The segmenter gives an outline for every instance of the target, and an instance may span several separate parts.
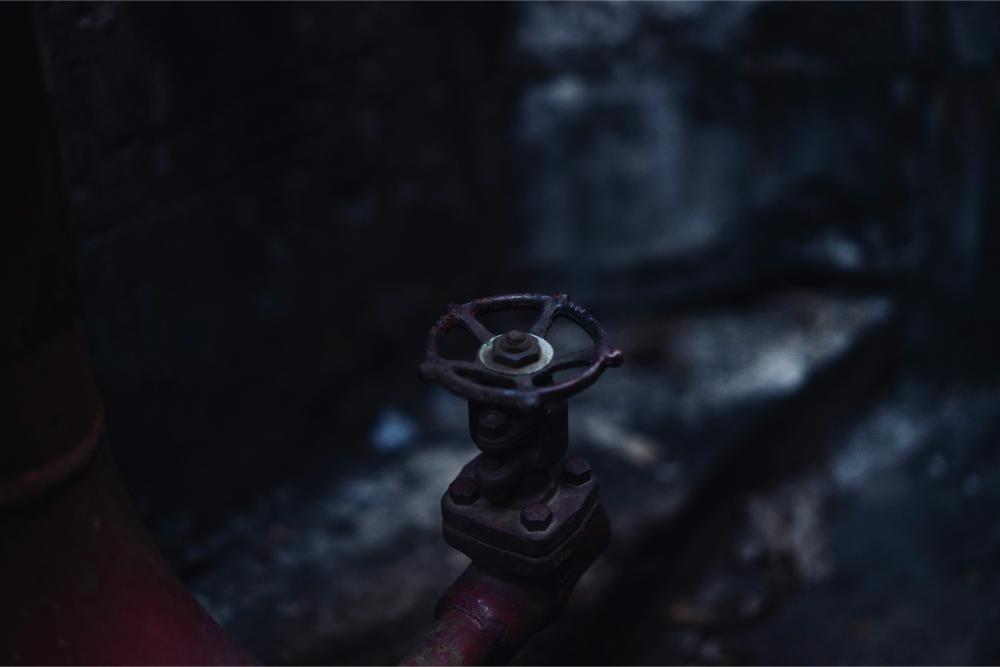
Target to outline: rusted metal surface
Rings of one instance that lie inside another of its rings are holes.
[[[438,602],[435,622],[424,638],[400,664],[406,665],[464,665],[503,664],[509,661],[534,634],[555,620],[565,604],[577,581],[604,549],[609,539],[609,524],[604,511],[600,510],[584,541],[579,544],[571,559],[546,577],[520,577],[507,572],[490,569],[474,563],[461,575]]]
[[[255,664],[255,660],[234,643],[178,581],[158,553],[135,512],[117,474],[106,444],[100,445],[92,462],[68,481],[31,502],[0,508],[0,587],[3,591],[3,604],[0,608],[0,662],[7,664]]]
[[[546,576],[567,559],[589,528],[600,507],[597,476],[567,473],[558,466],[568,447],[568,410],[564,398],[587,388],[607,366],[621,363],[621,353],[610,346],[604,329],[590,314],[563,295],[550,296],[522,294],[473,300],[461,306],[452,306],[431,330],[424,367],[425,376],[441,380],[448,388],[469,400],[469,422],[472,438],[483,454],[466,465],[441,500],[445,540],[480,564],[524,576]],[[453,327],[462,325],[481,342],[477,358],[472,361],[443,360],[438,353],[438,340]],[[588,335],[593,345],[581,350],[562,350],[556,355],[546,338],[555,317],[566,316]],[[497,335],[487,331],[476,316],[500,311],[531,309],[538,311],[529,332],[514,329]],[[582,374],[555,384],[554,371],[584,366]],[[456,368],[476,368],[464,377]]]
[[[552,571],[571,554],[577,543],[583,538],[599,509],[598,479],[594,475],[586,482],[578,485],[561,478],[550,493],[546,493],[543,500],[528,502],[521,507],[491,502],[479,494],[472,502],[456,501],[450,492],[442,498],[442,514],[444,518],[444,537],[449,544],[470,556],[474,561],[527,576],[542,576]],[[474,471],[483,459],[478,457],[464,467],[455,483],[473,480]]]
[[[437,380],[469,401],[469,426],[472,439],[483,453],[464,466],[441,500],[444,539],[471,558],[474,564],[455,582],[438,604],[438,619],[422,645],[406,660],[413,664],[477,664],[502,662],[510,658],[530,635],[555,617],[580,576],[606,547],[611,535],[608,518],[600,503],[598,479],[583,459],[562,460],[568,447],[568,410],[565,399],[591,385],[606,367],[621,364],[621,352],[610,347],[604,330],[592,316],[564,296],[521,295],[476,300],[450,309],[431,330],[423,372],[425,378]],[[546,336],[556,316],[566,316],[585,331],[593,344],[586,349],[556,354]],[[514,329],[496,336],[482,325],[476,315],[511,309],[536,309],[538,313],[529,332]],[[454,326],[462,326],[481,343],[475,360],[442,359],[437,342]],[[583,367],[583,372],[570,380],[555,382],[555,371]]]
[[[472,564],[449,589],[438,604],[438,618],[425,641],[406,658],[403,664],[412,665],[496,664],[509,658],[528,637],[542,627],[553,611],[556,600],[551,590],[506,576],[496,576]]]
[[[438,381],[451,391],[467,399],[528,410],[536,408],[544,402],[565,399],[593,384],[606,368],[621,365],[622,352],[610,346],[604,329],[585,309],[569,301],[566,295],[515,294],[474,300],[461,305],[452,305],[430,331],[426,351],[426,358],[420,369],[424,379]],[[528,333],[544,338],[556,317],[566,317],[578,324],[593,340],[593,347],[554,357],[549,363],[531,373],[512,375],[487,366],[478,360],[446,359],[439,354],[438,345],[440,340],[452,327],[462,326],[482,344],[487,344],[496,336],[479,321],[476,316],[499,311],[539,309],[539,314]],[[557,371],[585,367],[580,375],[562,382],[553,382],[553,376]]]
[[[67,480],[88,463],[97,447],[103,428],[103,406],[86,362],[86,342],[81,321],[75,321],[67,330],[56,333],[43,342],[37,343],[31,353],[18,355],[9,366],[11,371],[5,382],[11,388],[12,404],[8,406],[11,416],[5,428],[11,436],[5,441],[6,455],[0,467],[0,507],[31,501],[47,490]]]

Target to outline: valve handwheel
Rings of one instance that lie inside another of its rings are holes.
[[[608,518],[600,503],[598,481],[586,462],[578,459],[563,460],[568,447],[568,406],[566,399],[593,384],[607,367],[621,365],[622,353],[610,346],[604,329],[589,313],[563,295],[519,294],[478,299],[450,307],[430,330],[425,360],[420,368],[425,379],[437,381],[468,401],[470,435],[482,453],[464,466],[441,499],[444,540],[470,557],[477,565],[526,577],[545,578],[560,591],[567,590],[581,573],[605,547],[609,539]],[[588,335],[591,345],[573,352],[556,352],[548,337],[556,318],[568,319]],[[475,354],[464,360],[441,356],[442,339],[455,328],[465,329],[478,343]],[[535,312],[527,329],[493,332],[482,322],[482,315],[518,310]],[[572,369],[581,370],[572,378],[559,380],[557,372]]]
[[[543,404],[563,400],[587,388],[597,380],[605,368],[618,366],[623,362],[620,350],[610,347],[605,330],[586,310],[570,301],[567,295],[517,294],[477,299],[461,305],[451,305],[430,331],[421,373],[425,379],[439,382],[456,394],[470,400],[527,410],[538,408]],[[593,344],[581,350],[557,354],[546,337],[556,317],[563,317],[575,323],[589,336]],[[478,315],[511,310],[539,310],[538,315],[528,331],[513,330],[501,333],[492,332],[478,319]],[[454,326],[461,326],[476,338],[480,346],[474,360],[463,360],[441,357],[438,343]],[[582,373],[557,383],[555,372],[583,367]]]

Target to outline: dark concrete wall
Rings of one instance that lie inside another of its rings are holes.
[[[509,254],[511,75],[504,62],[511,8],[503,5],[179,5],[55,4],[36,8],[66,161],[94,359],[109,407],[112,443],[134,489],[156,511],[177,501],[167,480],[186,479],[200,512],[247,502],[304,463],[351,453],[381,402],[413,391],[424,333],[444,303],[504,289]]]
[[[367,449],[367,432],[383,404],[405,404],[423,391],[414,378],[425,331],[444,304],[498,291],[564,289],[605,317],[651,317],[683,307],[707,308],[788,285],[889,294],[905,308],[908,338],[950,365],[981,360],[995,321],[997,177],[999,11],[988,5],[735,3],[325,4],[56,4],[35,7],[65,159],[94,359],[109,407],[112,443],[134,491],[153,517],[221,518],[319,461],[335,471],[341,458]]]

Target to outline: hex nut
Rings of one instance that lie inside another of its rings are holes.
[[[581,485],[589,481],[592,476],[592,471],[591,466],[588,461],[580,458],[573,458],[565,461],[563,467],[563,474],[566,481],[574,485]]]
[[[521,510],[521,523],[528,531],[537,532],[546,530],[551,524],[554,517],[551,510],[545,503],[536,503]]]
[[[459,505],[469,505],[475,502],[479,496],[479,490],[475,480],[469,477],[459,477],[452,482],[449,486],[448,492],[453,502]]]
[[[506,351],[522,351],[529,346],[531,339],[524,332],[515,329],[508,332],[501,337],[500,344]]]
[[[541,351],[536,339],[532,336],[516,330],[513,330],[496,339],[492,348],[493,359],[499,364],[512,368],[521,368],[536,362],[541,358]]]

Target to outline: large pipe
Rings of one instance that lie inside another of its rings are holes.
[[[553,573],[543,577],[523,577],[482,567],[474,563],[465,570],[439,600],[435,610],[436,620],[428,632],[402,661],[401,665],[489,665],[506,664],[539,631],[554,621],[560,614],[578,580],[605,548],[610,538],[610,525],[606,514],[602,508],[572,557]]]
[[[75,277],[75,246],[69,227],[55,138],[50,119],[29,4],[9,4],[0,8],[0,64],[5,87],[4,172],[11,176],[12,191],[0,204],[0,269],[4,319],[0,327],[0,625],[0,664],[255,664],[254,659],[232,641],[176,579],[144,529],[118,475],[105,440],[102,402],[90,370]]]
[[[491,573],[471,564],[468,569],[455,581],[438,603],[436,620],[420,643],[403,661],[403,665],[469,665],[502,664],[508,661],[531,635],[543,626],[555,612],[558,604],[555,591],[528,581]]]

